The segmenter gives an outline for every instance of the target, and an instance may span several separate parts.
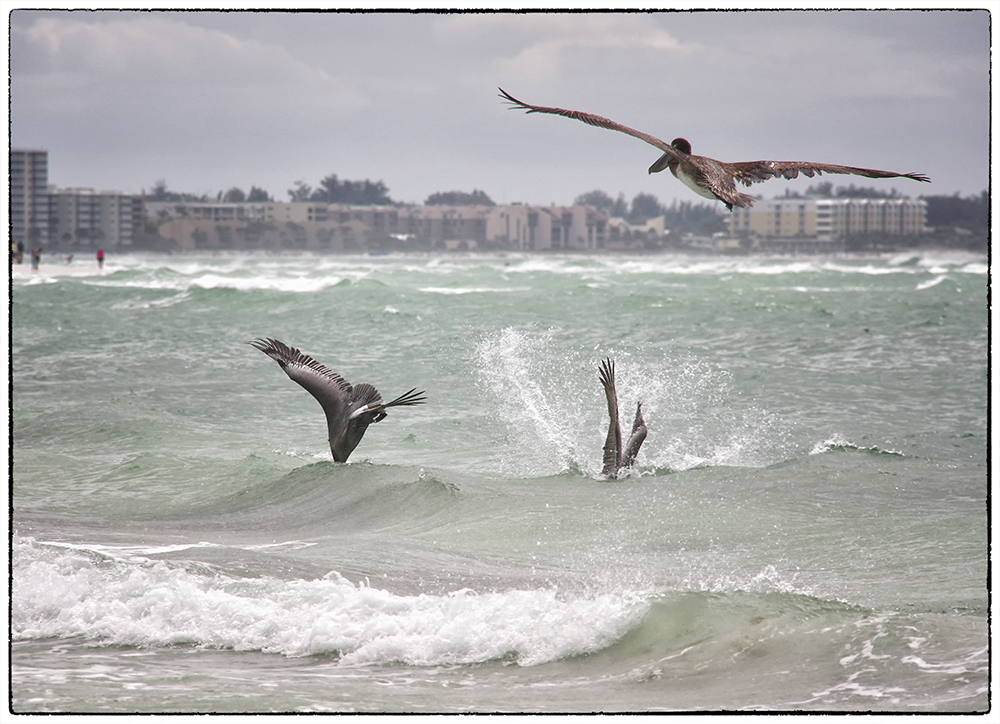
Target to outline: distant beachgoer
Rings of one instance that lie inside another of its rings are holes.
[[[43,248],[39,247],[31,252],[31,265],[33,270],[38,270],[40,262],[41,252],[42,254]]]
[[[97,251],[96,257],[99,265],[99,268],[103,269],[103,265],[105,257],[105,253],[103,247],[99,247]]]
[[[16,263],[21,264],[23,263],[24,253],[24,249],[25,249],[23,241],[18,241],[17,244]]]
[[[75,255],[71,254],[67,256],[67,265],[71,264]]]

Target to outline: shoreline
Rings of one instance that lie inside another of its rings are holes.
[[[48,262],[43,258],[37,270],[32,268],[29,262],[18,264],[14,263],[10,264],[10,270],[11,278],[51,277],[70,276],[98,276],[108,273],[107,266],[103,269],[99,268],[95,260],[71,264],[52,262]]]

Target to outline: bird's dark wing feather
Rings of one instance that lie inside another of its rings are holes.
[[[800,173],[810,178],[817,174],[827,173],[834,174],[857,175],[872,178],[908,178],[922,182],[931,181],[926,175],[915,173],[901,173],[831,164],[789,161],[752,161],[754,162],[721,163],[734,177],[747,186],[773,178],[780,177],[787,179],[796,178]]]
[[[349,402],[356,393],[356,389],[339,375],[299,350],[271,337],[250,341],[249,344],[274,359],[291,379],[303,387],[321,404],[329,419],[335,419],[337,415]]]
[[[612,477],[616,476],[620,465],[621,435],[619,420],[617,395],[616,391],[614,362],[609,358],[601,362],[599,369],[599,376],[606,395],[610,420],[607,437],[604,447],[602,474]]]
[[[423,404],[426,400],[424,391],[417,392],[415,387],[388,403],[385,403],[384,407],[403,406],[408,406],[412,405]]]
[[[632,432],[624,450],[622,457],[622,467],[631,467],[647,435],[647,428],[644,421],[641,410],[641,403],[638,403],[635,417]]]
[[[677,158],[677,151],[669,144],[653,136],[620,124],[611,120],[594,114],[583,112],[551,107],[534,106],[518,100],[500,88],[500,96],[513,105],[511,109],[522,109],[529,113],[538,113],[558,115],[577,120],[596,127],[617,131],[630,135],[646,142]]]

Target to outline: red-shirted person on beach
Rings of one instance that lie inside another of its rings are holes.
[[[103,247],[99,247],[97,251],[96,257],[99,265],[99,268],[103,269],[103,266],[105,255]]]

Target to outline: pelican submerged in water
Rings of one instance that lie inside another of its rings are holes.
[[[665,152],[648,170],[650,174],[669,169],[673,175],[702,197],[723,202],[729,211],[734,207],[747,208],[753,205],[757,198],[736,191],[736,180],[747,186],[776,177],[794,179],[801,173],[809,178],[822,173],[859,175],[871,178],[908,178],[922,182],[931,181],[926,175],[915,173],[900,173],[841,165],[795,161],[754,161],[730,163],[692,154],[691,144],[685,138],[678,138],[669,144],[655,137],[600,116],[585,112],[552,107],[534,106],[518,100],[500,88],[501,97],[514,108],[528,112],[558,115],[581,121],[593,126],[629,134]]]
[[[304,388],[319,402],[327,418],[330,448],[335,462],[345,462],[362,439],[369,425],[385,418],[388,407],[417,405],[425,402],[424,391],[418,392],[414,388],[388,403],[384,402],[378,390],[369,383],[361,383],[353,386],[336,373],[299,350],[273,338],[260,338],[247,343],[275,360],[290,378]]]
[[[631,467],[647,434],[647,429],[641,412],[641,402],[637,403],[636,413],[631,434],[624,448],[622,446],[622,437],[619,419],[618,403],[615,378],[615,362],[610,358],[606,358],[599,367],[599,376],[606,395],[610,420],[607,437],[603,450],[603,465],[602,474],[615,480],[620,470]]]

